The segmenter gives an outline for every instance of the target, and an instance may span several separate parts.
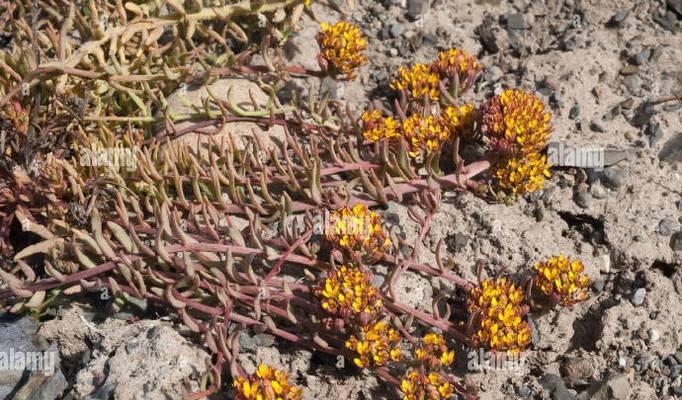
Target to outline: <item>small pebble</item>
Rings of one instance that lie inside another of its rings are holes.
[[[642,305],[646,296],[646,291],[644,288],[640,288],[636,290],[631,299],[632,304],[637,307]]]
[[[649,341],[652,343],[654,343],[660,339],[660,334],[657,329],[652,328],[650,330],[649,328],[648,335]]]
[[[574,196],[574,200],[576,204],[582,208],[586,208],[585,209],[590,207],[592,203],[592,197],[589,193],[585,192],[579,192]]]
[[[625,174],[622,169],[612,168],[608,168],[604,170],[603,177],[603,181],[604,185],[608,187],[613,189],[617,189],[625,184],[626,178]]]
[[[569,114],[569,119],[574,120],[579,117],[580,113],[580,107],[576,104],[570,109]]]
[[[598,280],[593,282],[592,287],[595,292],[598,293],[602,292],[605,286],[605,281],[603,280]]]
[[[530,396],[532,392],[531,393],[531,389],[524,385],[518,389],[518,392],[519,396],[526,398]]]
[[[607,197],[607,193],[603,186],[601,184],[595,183],[590,188],[590,194],[596,199],[603,199]]]
[[[663,218],[659,223],[657,229],[657,233],[663,236],[670,236],[674,233],[680,230],[680,223],[676,219],[672,218]]]

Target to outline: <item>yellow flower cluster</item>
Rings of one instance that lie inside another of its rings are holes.
[[[327,240],[341,248],[351,251],[359,251],[364,255],[377,256],[382,254],[390,249],[391,244],[390,240],[385,234],[381,226],[382,220],[380,216],[373,211],[369,211],[365,205],[359,203],[352,208],[345,208],[333,211],[330,215],[327,228],[325,230],[325,235]]]
[[[459,80],[461,89],[468,89],[473,83],[476,76],[482,67],[475,59],[464,51],[459,49],[451,49],[447,51],[440,52],[437,59],[429,64],[416,64],[410,68],[400,67],[399,73],[399,77],[392,82],[390,86],[395,90],[404,90],[414,98],[420,99],[426,96],[433,101],[439,100],[440,96],[440,82],[443,81],[446,85],[455,78]]]
[[[452,49],[438,53],[438,60],[434,62],[433,69],[438,72],[441,78],[453,78],[456,76],[460,83],[466,82],[467,80],[472,79],[482,70],[482,65],[477,62],[477,60],[466,52],[460,49]]]
[[[287,374],[283,371],[277,370],[264,364],[260,364],[256,372],[246,378],[242,377],[238,377],[233,384],[237,392],[235,399],[238,400],[300,400],[302,396],[302,390],[288,383],[288,379]]]
[[[499,187],[513,195],[523,195],[527,193],[531,193],[544,187],[545,178],[551,177],[549,171],[550,166],[546,161],[546,157],[538,153],[534,153],[522,158],[514,155],[504,156],[499,160],[493,174],[497,180]]]
[[[461,106],[450,106],[442,110],[440,115],[432,115],[424,116],[420,114],[413,114],[402,122],[398,128],[398,122],[391,117],[384,118],[378,110],[365,111],[362,116],[363,126],[363,136],[371,143],[384,139],[390,140],[403,137],[410,147],[409,152],[412,157],[416,157],[425,153],[427,154],[440,150],[442,144],[455,134],[465,138],[473,133],[477,112],[473,104],[469,103]]]
[[[359,339],[354,334],[345,342],[346,347],[357,354],[353,361],[359,368],[366,368],[372,365],[380,367],[386,365],[389,360],[394,361],[399,361],[401,354],[399,346],[401,338],[398,332],[394,329],[389,327],[388,323],[382,320],[360,328]]]
[[[389,139],[400,136],[398,129],[398,122],[391,117],[383,117],[380,111],[375,109],[370,111],[365,111],[361,118],[363,122],[363,135],[365,139],[372,143],[384,138]]]
[[[333,73],[345,75],[347,79],[351,80],[355,79],[356,75],[355,69],[363,65],[367,62],[367,57],[363,54],[367,47],[367,40],[358,27],[348,22],[342,21],[334,24],[321,23],[321,31],[318,33],[317,38],[321,51],[321,55],[328,63]]]
[[[416,157],[424,152],[429,153],[439,150],[441,146],[450,136],[450,131],[437,116],[430,115],[425,117],[419,114],[415,114],[403,121],[402,128],[403,135],[410,145],[410,156]]]
[[[462,137],[467,137],[473,135],[474,126],[477,116],[477,111],[472,103],[468,103],[458,107],[450,106],[444,109],[441,114],[444,123],[452,133],[456,133]]]
[[[439,372],[432,372],[424,375],[416,370],[410,370],[405,376],[401,383],[401,391],[404,393],[403,400],[446,400],[451,398],[454,392],[453,388],[449,381]]]
[[[440,78],[438,74],[432,71],[429,65],[421,64],[417,64],[410,68],[400,67],[400,77],[391,83],[390,87],[395,90],[406,90],[414,98],[420,99],[426,96],[431,100],[435,101],[439,99],[440,95],[440,87],[439,89]]]
[[[536,263],[534,267],[536,274],[534,278],[534,286],[538,287],[544,295],[552,297],[560,304],[564,306],[571,306],[579,302],[586,300],[589,296],[589,286],[591,283],[589,277],[583,274],[584,266],[582,262],[578,260],[572,260],[561,255],[559,256],[550,258],[548,261]]]
[[[476,313],[478,317],[474,318],[475,330],[472,339],[473,346],[482,346],[494,351],[505,351],[509,353],[517,353],[523,351],[530,343],[530,329],[524,318],[527,310],[523,307],[524,294],[521,289],[505,278],[499,278],[494,281],[490,280],[483,281],[480,286],[474,288],[469,292],[467,310],[472,314]]]
[[[539,152],[543,149],[552,131],[550,113],[545,111],[545,106],[535,95],[522,90],[510,89],[495,97],[481,107],[481,132],[489,138],[491,147],[498,153],[499,158],[492,174],[497,178],[500,187],[517,195],[528,193],[542,188],[545,178],[549,176],[549,167],[545,157],[540,156]]]
[[[404,395],[403,400],[421,400],[425,399],[434,400],[449,399],[453,394],[453,387],[449,381],[441,372],[442,368],[450,365],[454,359],[454,351],[449,350],[442,335],[435,333],[428,333],[421,338],[419,343],[415,345],[415,357],[418,364],[418,368],[408,370],[401,383],[401,390]]]
[[[540,151],[545,145],[552,131],[550,113],[545,111],[544,103],[533,94],[517,89],[504,90],[500,95],[495,97],[482,107],[482,132],[489,137],[492,147],[501,152],[508,153],[518,153],[526,155]]]
[[[450,365],[454,359],[454,351],[449,350],[442,335],[434,333],[427,333],[422,339],[420,343],[415,350],[415,355],[416,359],[425,365],[427,365],[429,369],[436,369]]]
[[[379,311],[382,306],[382,302],[377,289],[371,285],[371,276],[358,268],[342,266],[331,273],[330,276],[323,280],[323,283],[315,289],[315,294],[321,301],[322,308],[331,314],[344,319],[351,319],[354,317],[359,317],[362,312],[371,317]]]

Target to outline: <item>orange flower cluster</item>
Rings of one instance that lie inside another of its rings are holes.
[[[524,297],[523,291],[512,282],[503,277],[495,280],[486,280],[469,292],[467,305],[469,313],[477,316],[474,320],[475,330],[472,339],[474,346],[487,348],[494,351],[505,351],[512,354],[525,350],[530,343],[530,328],[525,319],[526,310],[523,305]]]
[[[314,290],[315,294],[321,301],[321,307],[329,313],[345,320],[356,319],[365,319],[360,317],[364,313],[367,319],[375,315],[381,309],[382,305],[378,290],[371,283],[371,276],[367,273],[358,268],[342,266],[336,270],[331,272],[329,276]]]
[[[302,390],[288,383],[288,379],[287,374],[283,371],[277,370],[264,364],[260,364],[256,372],[248,377],[239,377],[235,379],[233,384],[237,392],[235,400],[300,400],[302,396]]]
[[[549,166],[546,161],[546,157],[539,153],[544,147],[551,133],[551,115],[545,111],[545,106],[534,94],[519,90],[505,90],[500,95],[496,96],[481,107],[481,132],[488,137],[491,146],[499,155],[493,175],[502,189],[514,195],[523,195],[543,188],[545,178],[549,176]]]
[[[473,104],[465,104],[461,106],[450,106],[442,110],[440,114],[424,116],[420,114],[414,114],[410,116],[401,123],[400,130],[396,129],[396,121],[391,117],[383,118],[378,110],[365,112],[362,117],[364,124],[363,136],[371,143],[384,139],[395,139],[403,137],[409,146],[409,154],[413,157],[440,151],[442,144],[455,135],[466,137],[472,134],[476,117],[476,111]]]
[[[333,73],[344,75],[347,79],[352,80],[356,77],[356,69],[367,63],[367,57],[363,54],[367,47],[366,37],[362,33],[359,28],[348,22],[342,21],[334,24],[321,23],[321,31],[318,33],[317,38],[321,50],[320,54],[323,59],[327,61]]]
[[[454,81],[459,81],[460,93],[470,88],[482,67],[474,57],[459,49],[451,49],[438,54],[438,59],[429,64],[417,64],[410,68],[400,66],[399,77],[392,82],[390,86],[395,90],[403,90],[409,95],[416,99],[421,99],[426,97],[432,101],[437,101],[441,98],[440,83],[443,82],[446,87]]]
[[[551,258],[545,262],[539,262],[534,265],[536,273],[534,280],[534,286],[539,288],[544,295],[550,297],[563,306],[571,306],[579,302],[586,300],[589,296],[589,287],[591,283],[590,278],[583,274],[584,266],[582,262],[578,260],[572,260],[561,255],[556,257]]]
[[[325,230],[326,239],[340,248],[353,252],[360,252],[362,256],[376,257],[381,255],[386,251],[390,250],[391,242],[384,232],[382,226],[382,218],[375,212],[370,210],[364,205],[359,203],[352,208],[344,208],[334,211],[330,214],[327,228]]]
[[[415,358],[418,363],[418,367],[408,370],[401,382],[401,390],[404,395],[403,400],[443,400],[450,399],[454,391],[453,387],[448,378],[443,374],[442,369],[452,363],[454,359],[454,351],[449,350],[442,335],[434,333],[426,333],[415,347]]]
[[[401,338],[398,332],[394,329],[389,327],[389,324],[385,321],[376,321],[378,322],[361,327],[357,338],[354,334],[345,342],[346,347],[357,354],[353,361],[359,368],[366,368],[373,365],[378,367],[385,366],[389,360],[394,361],[399,361],[401,354],[399,346]]]
[[[389,139],[401,136],[398,131],[398,122],[391,117],[383,117],[380,111],[375,109],[370,111],[365,111],[361,118],[363,122],[363,135],[365,139],[372,143],[384,138]]]

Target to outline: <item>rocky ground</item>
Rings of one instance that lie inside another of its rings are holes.
[[[426,241],[422,262],[434,262],[435,243],[443,237],[457,272],[473,280],[476,260],[485,259],[489,276],[506,267],[511,272],[526,270],[536,261],[561,253],[583,259],[593,283],[591,299],[574,307],[533,316],[533,346],[520,370],[469,371],[462,353],[455,374],[466,378],[480,390],[481,399],[535,398],[568,399],[633,399],[682,398],[682,183],[682,101],[656,102],[672,94],[682,95],[682,0],[592,0],[501,1],[437,0],[431,5],[420,0],[371,0],[358,3],[349,17],[368,35],[370,67],[363,68],[358,82],[343,84],[318,81],[360,111],[372,99],[387,100],[389,81],[400,65],[431,60],[442,48],[459,47],[477,55],[486,68],[472,96],[481,100],[499,87],[521,87],[537,91],[552,109],[555,130],[553,139],[568,145],[605,150],[606,168],[556,167],[545,189],[511,205],[492,204],[468,194],[447,194]],[[154,317],[154,310],[142,302],[137,310],[127,310],[102,320],[93,304],[57,309],[54,319],[36,330],[27,320],[0,322],[0,338],[22,341],[15,346],[58,346],[61,369],[58,376],[37,382],[45,389],[21,397],[21,386],[38,378],[0,373],[0,397],[14,391],[15,398],[52,399],[55,391],[67,399],[154,399],[179,398],[184,386],[196,388],[196,380],[206,368],[206,354],[177,324]],[[290,347],[265,334],[241,336],[242,363],[249,372],[261,361],[287,370],[298,385],[306,388],[305,399],[392,399],[397,397],[371,376],[365,376],[350,367],[338,369],[335,360]],[[433,292],[445,286],[442,281],[406,274],[400,285],[401,299],[418,308],[430,311]],[[317,49],[311,46],[318,24],[308,19],[287,50],[292,63],[315,67]],[[386,212],[388,220],[399,221],[404,234],[412,238],[419,228],[406,217],[404,206],[394,204]],[[339,16],[314,3],[313,9],[320,20],[335,21]],[[291,90],[307,90],[300,81]],[[138,321],[132,315],[147,317]]]

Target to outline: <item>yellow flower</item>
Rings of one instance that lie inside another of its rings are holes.
[[[372,110],[370,111],[365,111],[361,118],[363,122],[363,137],[371,143],[373,143],[384,138],[389,139],[400,136],[397,129],[398,122],[391,117],[382,117],[380,110]]]
[[[525,320],[526,309],[522,306],[524,298],[522,290],[504,277],[494,280],[486,280],[469,292],[467,303],[467,307],[470,314],[476,314],[474,321],[475,331],[472,338],[472,344],[477,347],[484,347],[494,351],[505,351],[512,354],[523,351],[530,343],[530,328]]]
[[[470,137],[473,133],[475,121],[477,117],[477,113],[473,104],[469,103],[458,107],[450,106],[444,109],[441,114],[441,118],[451,133],[455,133],[463,137]]]
[[[366,39],[359,28],[348,22],[342,21],[332,25],[322,22],[320,31],[317,36],[318,43],[321,49],[321,55],[328,63],[333,73],[345,75],[346,79],[353,80],[356,76],[355,69],[365,64],[367,59],[364,53],[367,47]]]
[[[400,67],[400,77],[391,83],[390,87],[395,90],[404,90],[414,98],[421,99],[425,96],[434,101],[438,100],[440,96],[440,90],[439,86],[440,78],[437,73],[433,72],[429,66],[425,64],[417,64],[410,68]]]
[[[347,348],[355,352],[358,356],[354,358],[354,363],[361,368],[366,368],[373,365],[378,367],[385,366],[389,361],[399,361],[401,354],[399,346],[400,338],[399,333],[388,325],[386,321],[378,321],[376,323],[361,327],[359,337],[353,335],[347,340],[345,344]]]
[[[589,296],[589,286],[591,283],[590,278],[583,274],[584,268],[583,262],[576,260],[572,260],[561,255],[556,257],[551,258],[545,262],[539,262],[534,265],[536,273],[534,280],[534,286],[539,288],[544,295],[552,297],[556,299],[558,303],[564,306],[571,306],[579,302],[586,300]]]
[[[369,211],[365,205],[359,203],[352,208],[354,209],[346,208],[336,210],[330,214],[328,226],[325,231],[325,235],[327,240],[342,248],[353,252],[357,251],[364,255],[372,257],[378,257],[390,249],[391,244],[390,240],[385,234],[381,225],[382,221],[381,217],[373,211]]]
[[[488,137],[492,148],[503,154],[527,155],[536,153],[543,149],[552,131],[550,113],[546,112],[544,104],[533,94],[522,90],[511,89],[503,91],[500,95],[493,98],[481,107],[481,132]]]
[[[245,377],[239,377],[234,380],[233,385],[237,392],[235,400],[300,400],[302,396],[302,390],[288,383],[288,379],[287,374],[283,371],[277,370],[264,364],[260,364],[255,373]]]
[[[365,313],[369,316],[373,316],[381,309],[382,305],[378,290],[371,283],[371,277],[368,273],[353,267],[342,266],[334,271],[317,286],[314,291],[316,296],[320,299],[322,308],[330,314],[345,319],[359,318],[361,313]]]
[[[454,393],[453,386],[445,376],[439,372],[432,372],[427,374],[423,374],[413,369],[408,371],[402,379],[400,389],[404,395],[402,400],[443,400],[450,399]]]
[[[415,347],[415,358],[423,364],[427,369],[432,370],[450,365],[454,359],[454,351],[449,350],[442,335],[434,333],[427,333]]]
[[[425,117],[419,114],[414,114],[402,122],[402,134],[410,146],[410,156],[416,157],[424,153],[428,154],[440,150],[442,144],[449,138],[451,131],[438,117],[431,115]]]
[[[546,161],[546,157],[536,152],[526,156],[503,156],[494,165],[492,174],[496,179],[498,185],[501,189],[514,196],[521,195],[539,190],[543,188],[545,179],[551,176],[549,170],[550,166]]]

